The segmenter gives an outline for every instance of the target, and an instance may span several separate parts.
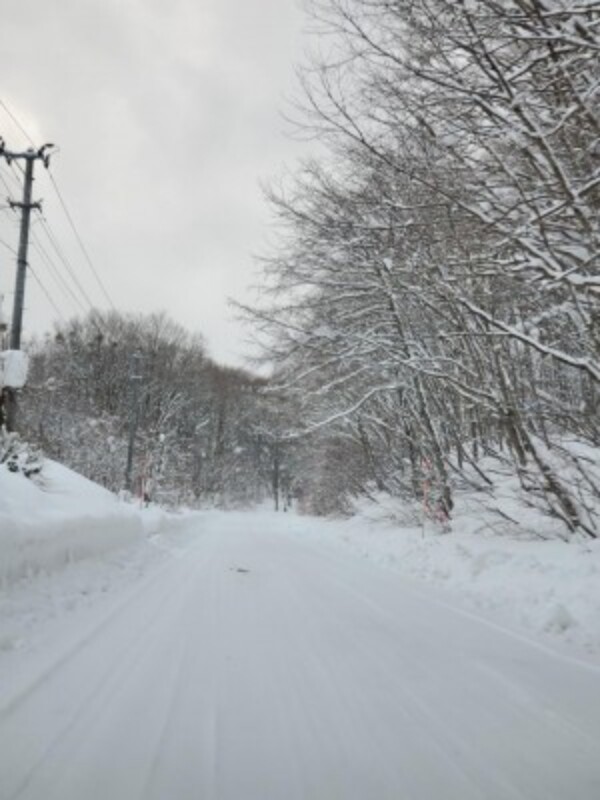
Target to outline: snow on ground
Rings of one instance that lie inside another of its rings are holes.
[[[519,530],[492,511],[488,500],[484,503],[471,493],[458,498],[450,534],[444,534],[432,522],[416,523],[414,508],[410,513],[397,502],[380,495],[376,502],[362,501],[357,504],[355,516],[349,519],[320,521],[308,525],[300,518],[287,520],[287,527],[302,537],[345,550],[400,574],[441,588],[459,602],[504,624],[591,654],[600,655],[600,540],[578,539],[568,542],[556,538],[556,525],[531,508],[520,507],[514,495],[494,497],[494,503],[528,524]]]
[[[286,514],[209,511],[173,536],[156,536],[134,552],[156,551],[155,563],[139,562],[142,574],[136,576],[131,560],[131,585],[97,597],[92,607],[63,613],[45,640],[37,640],[33,650],[13,650],[0,659],[0,797],[24,800],[150,800],[206,798],[243,800],[399,800],[483,800],[589,800],[600,795],[600,670],[589,661],[567,656],[462,611],[434,588],[410,580],[323,543],[345,527]],[[98,558],[67,565],[72,577]]]
[[[281,530],[294,532],[306,539],[343,549],[411,579],[422,581],[444,590],[457,601],[508,626],[600,656],[600,542],[581,539],[567,543],[557,538],[557,525],[521,502],[514,477],[498,481],[492,496],[468,490],[458,494],[451,535],[441,534],[432,523],[417,524],[417,513],[384,496],[357,504],[354,518],[343,520],[323,520],[280,513]],[[0,651],[20,647],[39,627],[66,610],[91,604],[98,595],[110,594],[136,579],[177,546],[176,533],[207,514],[170,514],[154,506],[146,510],[120,500],[116,496],[55,462],[46,460],[41,478],[34,481],[0,468]]]
[[[153,534],[172,528],[176,520],[184,520],[185,516],[169,514],[157,508],[143,509],[121,500],[114,494],[54,461],[44,460],[41,474],[29,479],[0,465],[0,585],[9,584],[26,576],[53,571],[61,568],[66,564],[99,555],[117,548],[141,542],[146,535]]]
[[[0,583],[6,584],[27,575],[55,570],[69,562],[75,561],[141,540],[144,530],[140,515],[131,507],[121,502],[110,492],[55,462],[48,460],[44,462],[41,474],[34,479],[27,479],[20,473],[13,473],[0,465]]]
[[[176,547],[176,532],[185,528],[194,515],[168,513],[156,507],[144,508],[123,501],[108,491],[56,462],[45,459],[41,475],[31,480],[0,465],[0,654],[30,646],[37,636],[51,629],[53,623],[68,615],[97,604],[102,597],[117,594],[133,584],[165,556],[165,549]],[[160,539],[168,531],[172,540],[167,548]]]
[[[39,483],[0,471],[0,796],[25,800],[76,800],[185,797],[321,800],[329,797],[430,800],[434,797],[545,800],[597,797],[600,786],[600,706],[597,692],[600,656],[600,549],[596,542],[562,542],[538,512],[520,507],[514,493],[479,501],[472,491],[459,497],[450,536],[414,523],[415,512],[380,496],[378,504],[362,503],[351,520],[320,520],[292,513],[207,511],[182,515],[132,506],[57,464],[47,463]],[[526,535],[489,509],[492,500],[512,517],[528,515]]]

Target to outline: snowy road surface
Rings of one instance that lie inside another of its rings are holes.
[[[162,561],[108,612],[77,617],[35,658],[14,659],[0,686],[0,797],[33,800],[211,800],[566,800],[593,800],[600,797],[600,672],[597,667],[570,659],[445,604],[438,595],[362,561],[280,532],[276,516],[208,515],[174,556]]]

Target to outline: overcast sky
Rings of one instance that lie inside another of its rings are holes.
[[[303,145],[293,140],[281,114],[296,85],[294,69],[307,45],[302,33],[304,19],[297,0],[60,0],[53,2],[0,0],[2,69],[0,96],[37,143],[55,142],[61,150],[52,160],[52,171],[87,248],[118,309],[143,312],[163,309],[189,329],[204,333],[211,355],[224,363],[241,364],[244,332],[227,307],[228,295],[243,299],[255,273],[252,255],[263,248],[270,216],[258,184],[276,175],[299,156]],[[106,308],[103,296],[82,256],[42,166],[36,165],[35,198],[44,198],[44,214],[93,303]],[[25,333],[49,330],[57,313],[29,275],[25,320]],[[35,248],[31,249],[30,264],[66,318],[79,310]],[[0,248],[0,291],[6,294],[5,306],[11,309],[15,259],[3,244]],[[0,107],[0,134],[11,148],[27,146],[27,141]],[[0,239],[16,249],[18,239],[17,214],[0,211]],[[16,198],[20,192],[14,176],[4,165],[0,170]],[[35,236],[52,253],[40,223],[34,223]],[[0,183],[0,206],[5,205],[6,187]]]

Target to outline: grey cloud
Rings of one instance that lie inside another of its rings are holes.
[[[117,2],[60,0],[55,3],[3,3],[2,45],[6,58],[2,94],[35,135],[61,145],[53,169],[91,253],[119,307],[140,311],[164,308],[181,323],[204,332],[216,357],[238,361],[243,333],[229,318],[226,295],[243,295],[253,269],[251,254],[259,248],[268,217],[258,184],[300,153],[302,147],[285,135],[280,112],[283,96],[294,90],[294,62],[301,54],[301,18],[294,0],[198,0]],[[79,266],[93,297],[100,302],[43,174],[35,184],[46,200],[46,213],[73,262]],[[25,320],[29,331],[48,329],[54,314],[37,288],[32,286]],[[2,253],[0,291],[9,291],[13,273]],[[0,132],[10,143],[20,136],[0,111]],[[1,215],[0,237],[14,239],[14,223]]]

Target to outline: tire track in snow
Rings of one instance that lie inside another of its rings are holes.
[[[406,706],[415,708],[414,722],[426,723],[430,738],[438,741],[438,749],[442,754],[446,749],[446,757],[453,751],[464,760],[477,777],[479,787],[474,797],[479,798],[485,790],[486,798],[490,797],[490,775],[494,773],[499,792],[498,798],[512,797],[530,800],[532,789],[523,790],[512,783],[508,783],[492,757],[483,765],[477,764],[474,755],[481,751],[481,741],[474,737],[470,740],[462,735],[459,727],[451,727],[443,717],[436,703],[427,702],[418,692],[408,693],[391,666],[377,659],[368,650],[362,655],[363,661],[371,663],[367,674],[387,674],[388,680],[395,683],[396,691],[403,695]],[[508,687],[520,686],[521,702],[517,703],[514,699],[509,705],[521,720],[521,727],[535,719],[540,740],[548,727],[553,728],[555,745],[570,731],[569,753],[571,761],[583,771],[587,769],[588,779],[594,778],[589,765],[600,758],[600,729],[598,725],[593,733],[565,718],[565,709],[562,715],[553,712],[549,715],[547,710],[551,705],[546,696],[546,708],[540,713],[539,704],[524,690],[523,685],[505,678],[501,684],[496,677],[495,686],[504,689],[503,695]],[[389,606],[385,606],[373,599],[373,595],[357,590],[356,583],[348,578],[349,572],[343,570],[334,558],[324,558],[323,572],[308,594],[313,602],[320,600],[319,614],[321,621],[331,615],[332,599],[323,588],[330,586],[336,586],[371,613],[385,622],[391,636],[399,635],[398,617],[394,616]],[[538,649],[556,656],[559,665],[585,667],[591,666],[575,659],[565,658],[542,646],[536,648],[536,643],[493,624],[488,625],[486,620],[474,615],[468,615],[475,622],[480,623],[484,627],[506,635],[522,645],[521,653],[526,655],[532,651],[536,661]],[[440,664],[441,651],[436,658],[422,658],[415,662],[415,667],[424,675],[437,676],[431,665]],[[441,606],[445,613],[462,615],[460,610],[430,598],[423,592],[419,592],[419,601],[426,611],[428,605]],[[499,709],[486,711],[487,694],[479,691],[480,717],[488,717],[488,728],[495,722]],[[422,646],[422,654],[431,651],[430,643],[418,635],[418,629],[413,626],[412,642]],[[405,600],[410,598],[411,590],[407,590],[401,577],[388,573],[387,581],[396,581]],[[298,593],[305,594],[307,587],[306,574],[300,579],[295,575]],[[398,651],[395,663],[401,665],[411,654]],[[374,576],[383,577],[384,573],[371,565],[364,565]],[[464,666],[483,672],[479,665],[469,661]],[[477,695],[478,682],[474,680],[472,692],[474,702]],[[309,545],[313,555],[318,558],[319,549]],[[570,792],[568,779],[564,787],[564,796]],[[452,654],[452,641],[447,641],[447,652]],[[521,732],[519,725],[514,725],[517,740]],[[491,673],[478,684],[488,684]],[[444,633],[438,621],[438,638]],[[589,697],[592,702],[597,695],[591,690]],[[600,789],[600,769],[597,769],[598,785]],[[418,616],[412,608],[409,618]],[[452,691],[452,687],[444,686],[444,692]],[[549,780],[549,792],[555,788]],[[362,573],[364,568],[358,564],[357,569]],[[538,768],[543,772],[545,766],[541,763]],[[556,746],[556,756],[560,751],[560,747]],[[591,664],[593,673],[598,671]],[[439,677],[434,683],[441,684]],[[342,564],[348,563],[341,557]]]
[[[15,689],[4,689],[2,694],[8,694],[8,698],[0,706],[0,721],[8,717],[39,688],[73,658],[90,646],[110,628],[126,609],[131,608],[132,604],[145,598],[150,590],[161,582],[167,574],[178,568],[178,560],[170,560],[141,580],[140,584],[132,591],[128,593],[98,621],[94,622],[91,630],[74,642],[70,642],[59,656],[53,658],[50,664],[45,666],[36,676],[27,680],[26,685]],[[189,549],[191,551],[200,547],[200,543],[193,543]],[[177,559],[181,557],[179,553],[173,557]]]
[[[595,744],[600,725],[595,674],[520,641],[438,605],[397,576],[349,556],[331,557],[288,536],[254,530],[252,516],[222,515],[199,549],[193,548],[144,595],[138,595],[90,643],[68,660],[6,719],[10,725],[35,725],[38,711],[48,712],[40,744],[54,744],[18,796],[22,800],[164,800],[167,796],[181,800],[367,800],[431,800],[432,796],[453,800],[587,800],[600,795],[600,749]],[[131,629],[136,642],[108,678],[93,660],[104,651],[118,658]],[[82,683],[62,719],[48,692],[69,688],[73,680]],[[22,777],[35,759],[22,752],[17,766]],[[61,727],[79,703],[77,717],[66,731]],[[560,723],[568,716],[589,736]],[[142,630],[138,620],[151,617],[156,623]],[[0,765],[12,763],[0,748]],[[101,677],[101,689],[88,694]]]
[[[160,622],[172,614],[174,587],[180,592],[194,577],[190,566],[178,561],[168,563],[149,577],[94,627],[92,631],[68,650],[2,709],[1,748],[7,756],[11,749],[20,751],[22,747],[21,736],[11,734],[10,718],[29,705],[33,707],[31,716],[43,721],[60,720],[59,728],[52,728],[52,739],[36,741],[32,738],[37,734],[43,736],[44,731],[38,731],[39,724],[30,730],[28,759],[33,762],[18,784],[7,796],[11,800],[23,795],[30,783],[81,721],[90,716],[90,709],[109,703],[110,693],[141,659],[149,647],[164,636]],[[114,656],[113,663],[99,673],[92,668],[85,671],[86,686],[72,685],[78,697],[74,705],[72,696],[61,701],[47,688],[63,669],[79,667],[78,662],[89,657],[89,652],[101,642],[103,636],[125,616],[140,607],[144,607],[145,625],[122,629],[119,639],[124,640],[123,647]],[[5,770],[0,777],[0,788],[11,774]],[[9,761],[14,764],[18,758],[16,753]],[[66,718],[60,707],[68,707]]]
[[[163,763],[166,746],[177,724],[177,715],[185,699],[184,693],[188,688],[184,679],[186,665],[190,663],[196,641],[189,633],[194,629],[198,610],[195,602],[189,602],[184,612],[180,631],[181,645],[177,660],[177,664],[170,687],[168,708],[161,726],[143,788],[139,796],[140,800],[150,800],[155,797],[161,800],[165,795],[157,788],[160,784],[160,773]],[[216,785],[218,742],[218,701],[215,684],[203,689],[207,695],[214,699],[203,728],[208,732],[206,738],[210,755],[207,760],[213,765],[207,776],[207,785],[202,794],[203,800],[208,800],[212,797],[216,797]],[[202,563],[202,567],[214,600],[214,574],[216,559],[214,553]],[[188,599],[193,600],[193,591]],[[211,574],[206,575],[209,570],[213,570]],[[206,606],[210,611],[210,602]]]

